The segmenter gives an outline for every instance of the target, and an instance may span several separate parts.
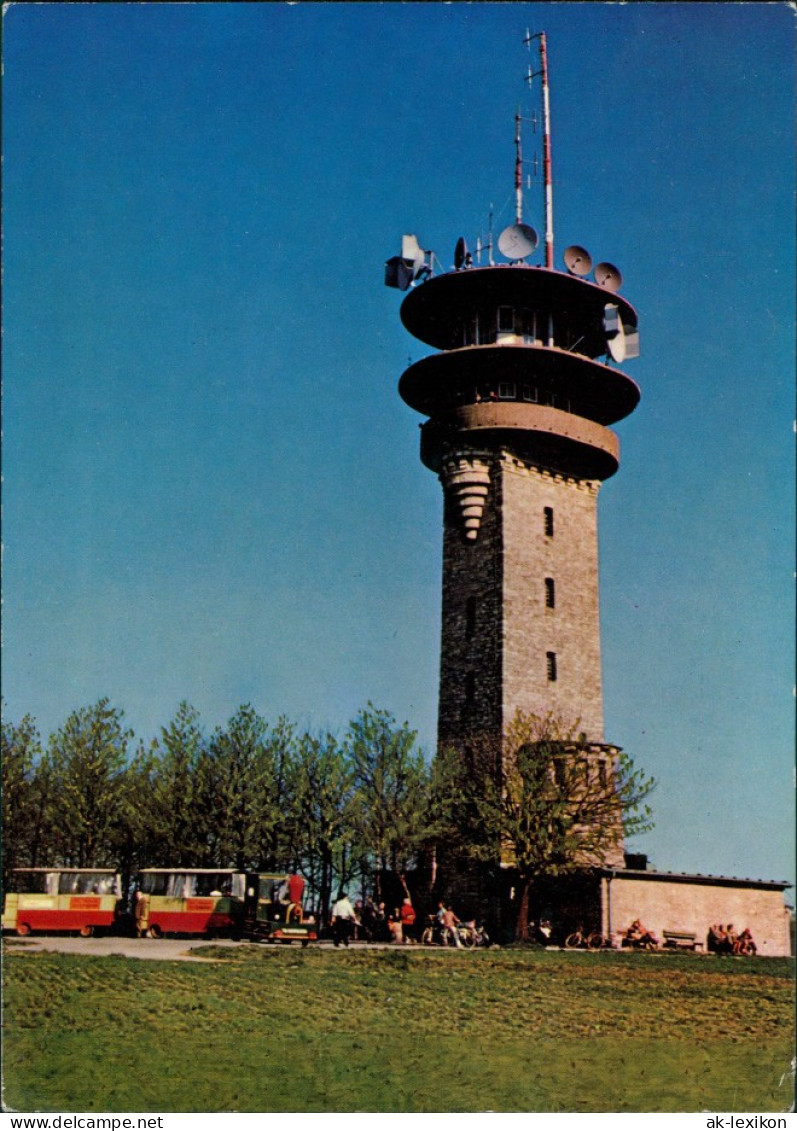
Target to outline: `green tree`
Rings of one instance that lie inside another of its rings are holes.
[[[344,747],[354,775],[354,792],[352,815],[360,851],[376,873],[388,869],[398,874],[406,870],[426,837],[428,800],[429,772],[422,754],[415,746],[416,734],[405,721],[400,727],[388,712],[376,709],[370,701],[350,724]]]
[[[304,873],[316,897],[319,914],[325,921],[336,886],[347,884],[350,878],[352,837],[352,810],[354,774],[343,750],[333,736],[328,734],[323,739],[304,734],[299,741],[294,766],[294,784],[289,831],[292,860],[291,866]]]
[[[224,729],[219,728],[212,737],[207,754],[200,762],[204,787],[208,792],[210,820],[210,841],[214,863],[220,867],[249,868],[269,870],[285,866],[290,799],[290,763],[295,743],[294,727],[286,720],[281,718],[273,729],[247,704],[240,707]]]
[[[163,727],[150,752],[141,754],[136,768],[142,791],[141,833],[146,842],[146,855],[151,863],[172,867],[198,867],[213,864],[211,843],[213,836],[206,778],[207,766],[207,744],[202,731],[198,712],[187,702],[181,701],[174,717],[167,726]]]
[[[125,824],[125,798],[124,781],[132,732],[124,727],[122,711],[111,706],[107,697],[93,705],[74,711],[60,730],[50,737],[47,756],[42,765],[49,801],[47,808],[47,842],[52,846],[53,854],[47,863],[61,863],[67,866],[90,867],[117,863],[118,851]]]
[[[437,812],[444,825],[446,815],[450,833],[473,859],[488,864],[502,862],[516,869],[519,894],[515,936],[519,941],[527,936],[532,887],[536,880],[570,874],[602,863],[622,850],[623,836],[635,836],[651,828],[651,810],[645,801],[657,783],[634,768],[633,760],[622,751],[612,756],[601,750],[584,744],[554,716],[539,717],[518,711],[506,730],[501,755],[492,743],[479,743],[468,760],[448,751],[442,760],[437,777]]]
[[[18,724],[3,721],[2,730],[2,888],[6,891],[11,870],[16,867],[30,865],[36,834],[37,803],[35,777],[35,767],[41,757],[41,742],[35,721],[29,714]]]

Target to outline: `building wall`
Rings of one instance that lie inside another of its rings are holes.
[[[603,932],[623,933],[636,917],[661,940],[664,929],[694,932],[705,947],[709,927],[715,923],[733,924],[737,932],[749,926],[760,955],[788,956],[791,950],[788,911],[784,905],[781,891],[741,885],[683,882],[665,879],[647,879],[619,875],[610,880],[603,878]]]
[[[445,490],[439,743],[461,748],[487,733],[497,742],[517,710],[542,715],[552,712],[592,742],[603,742],[603,723],[598,598],[597,483],[572,480],[543,471],[504,452],[463,452],[448,463],[441,475]],[[554,608],[546,603],[546,579],[553,583]],[[548,652],[555,656],[556,678],[550,680]],[[546,533],[546,507],[552,512],[553,534]],[[481,487],[472,484],[481,475]]]
[[[505,725],[519,708],[526,713],[545,714],[550,710],[593,742],[603,742],[603,722],[598,598],[597,483],[561,478],[505,455],[499,461],[504,542],[503,659],[503,708]],[[556,656],[556,681],[548,679],[547,656],[549,652]],[[555,607],[546,606],[546,577],[553,582]],[[544,515],[547,506],[553,514],[553,535],[545,534]]]
[[[438,731],[439,748],[453,747],[461,750],[485,737],[497,743],[502,732],[501,717],[502,661],[501,607],[503,579],[501,513],[496,496],[500,488],[490,454],[467,452],[448,466],[443,475],[444,501],[442,605],[442,630]],[[474,539],[467,539],[463,510],[475,510],[460,483],[471,468],[486,488],[486,495],[475,496],[483,501]]]

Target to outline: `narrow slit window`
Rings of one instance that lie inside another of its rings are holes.
[[[465,695],[466,705],[470,707],[474,704],[475,698],[475,672],[467,672],[465,679]]]
[[[547,608],[555,608],[555,583],[553,578],[547,577],[544,582],[545,588],[545,604]]]
[[[553,682],[557,680],[557,657],[555,652],[547,652],[546,657],[547,677],[548,681]]]
[[[554,533],[554,512],[552,507],[544,507],[544,532],[546,537],[553,537]]]

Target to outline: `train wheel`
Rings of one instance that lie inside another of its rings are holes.
[[[16,929],[16,933],[18,936],[25,937],[31,935],[31,929],[28,923],[21,922],[17,924]]]
[[[91,937],[94,933],[94,927],[91,925],[85,925],[80,928],[79,933],[81,937],[86,938]]]
[[[158,939],[163,937],[163,934],[159,926],[154,925],[149,928],[147,932],[147,936],[152,939]]]

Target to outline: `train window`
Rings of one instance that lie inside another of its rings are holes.
[[[231,895],[231,875],[225,871],[221,873],[200,873],[195,876],[194,894],[198,896],[221,895]]]
[[[7,890],[14,890],[24,894],[57,894],[58,888],[58,873],[35,872],[20,872],[14,873],[12,886]]]
[[[59,894],[111,894],[115,892],[116,888],[115,876],[104,873],[76,872],[61,872],[59,878]]]

